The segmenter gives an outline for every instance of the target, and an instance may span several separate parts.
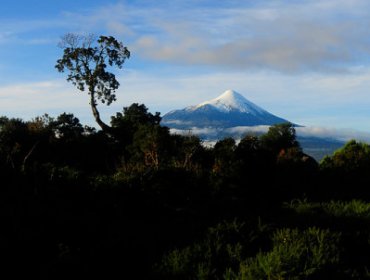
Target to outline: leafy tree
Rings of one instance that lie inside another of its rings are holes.
[[[143,164],[148,167],[152,167],[158,169],[166,154],[168,149],[170,138],[169,131],[167,127],[163,127],[159,125],[141,125],[135,133],[132,146],[130,147],[134,161],[138,160],[145,163]]]
[[[35,144],[30,141],[31,139],[27,125],[23,120],[19,119],[9,119],[5,117],[0,117],[0,153],[6,162],[10,166],[14,169],[19,168],[26,159],[28,154],[32,151]]]
[[[130,53],[127,48],[123,46],[122,42],[117,41],[113,36],[100,36],[94,45],[95,38],[91,35],[87,36],[82,36],[74,34],[66,34],[62,39],[60,45],[64,50],[63,58],[57,60],[56,69],[60,72],[69,71],[67,81],[72,83],[81,91],[87,89],[90,96],[90,104],[94,118],[103,131],[110,132],[110,127],[102,121],[97,106],[97,99],[109,105],[116,100],[115,91],[120,85],[113,73],[107,71],[107,67],[116,66],[121,69],[126,59],[130,58]]]
[[[261,136],[261,142],[264,147],[272,152],[276,155],[283,149],[295,147],[299,148],[299,144],[296,139],[296,135],[295,130],[293,124],[289,123],[284,123],[280,124],[277,124],[270,127],[267,133]]]
[[[116,113],[116,116],[111,116],[111,122],[112,130],[115,136],[121,143],[126,145],[131,144],[134,133],[136,132],[141,125],[147,125],[151,126],[155,125],[159,125],[161,119],[160,114],[161,113],[157,112],[153,115],[152,113],[148,112],[148,108],[143,104],[134,103],[128,107],[124,107],[122,113],[120,112]]]
[[[263,161],[263,157],[261,153],[261,144],[257,136],[254,136],[248,135],[243,138],[242,138],[237,147],[235,151],[235,154],[236,160],[246,168],[253,168],[258,166],[261,160],[262,161]]]
[[[155,134],[153,126],[158,126],[161,120],[160,113],[156,113],[153,115],[152,113],[148,112],[148,108],[143,104],[134,103],[128,107],[124,107],[122,112],[116,113],[116,116],[111,116],[111,131],[117,143],[117,153],[122,154],[122,162],[128,162],[130,158],[134,156],[138,156],[137,143],[133,143],[136,141],[134,136],[137,134],[140,129],[142,136],[136,137],[136,138],[140,143],[145,139],[140,139],[140,137],[148,138],[152,131]],[[137,159],[139,163],[142,158],[140,155]],[[150,131],[147,136],[145,130]]]
[[[200,170],[198,164],[202,162],[202,166],[207,164],[204,162],[207,158],[206,153],[206,149],[202,145],[201,139],[197,136],[191,135],[183,136],[185,135],[172,135],[172,139],[174,146],[174,153],[175,155],[174,166],[184,168],[188,170],[196,169]],[[201,161],[202,158],[203,162]]]
[[[84,131],[84,129],[80,122],[78,118],[77,118],[72,114],[62,113],[64,114],[59,115],[56,120],[51,122],[51,125],[55,131],[58,137],[63,137],[63,138],[71,140],[77,137],[81,136]]]
[[[31,119],[31,121],[27,122],[28,129],[31,131],[36,132],[40,132],[44,131],[49,133],[51,132],[50,127],[51,129],[51,124],[54,120],[55,119],[47,114],[43,114],[45,115],[34,117],[36,118]]]
[[[128,107],[123,107],[123,113],[118,113],[111,118],[111,123],[113,127],[120,127],[126,125],[128,123],[132,126],[137,127],[142,124],[158,125],[161,120],[160,114],[161,113],[157,112],[153,115],[152,113],[148,112],[148,108],[143,104],[134,103]]]
[[[241,139],[235,150],[235,164],[237,169],[235,174],[241,179],[241,184],[245,184],[251,180],[261,180],[261,178],[265,178],[267,177],[262,175],[266,173],[269,167],[265,159],[266,157],[266,152],[261,148],[261,144],[259,138],[251,135],[247,135]]]
[[[328,156],[323,159],[320,165],[321,169],[331,169],[329,168],[338,169],[347,172],[362,171],[360,170],[367,171],[370,166],[370,146],[364,143],[358,142],[354,140],[351,140],[343,147],[334,152],[333,156]]]
[[[337,198],[370,198],[370,190],[366,187],[370,181],[369,171],[370,167],[370,147],[368,144],[355,141],[356,140],[351,140],[341,148],[335,151],[333,155],[325,157],[320,163],[320,169],[322,177],[320,183],[326,187],[321,189],[321,192],[324,188],[331,197],[334,193]],[[349,189],[348,186],[352,186]]]
[[[228,188],[232,185],[231,183],[235,177],[234,177],[236,169],[235,168],[235,157],[236,143],[233,138],[229,137],[218,141],[215,145],[213,149],[214,162],[211,171],[211,176],[213,188],[217,191],[219,191],[223,189]]]
[[[234,161],[235,152],[236,146],[235,140],[232,138],[226,138],[222,140],[221,140],[216,143],[214,147],[215,163],[213,169],[216,173],[221,171],[224,170],[228,170]]]

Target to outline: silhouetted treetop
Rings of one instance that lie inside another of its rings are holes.
[[[107,70],[108,66],[122,68],[124,61],[130,57],[130,51],[112,36],[101,36],[96,40],[94,35],[83,36],[69,33],[63,36],[59,46],[64,49],[63,55],[61,59],[57,60],[56,69],[60,72],[68,71],[67,81],[71,82],[81,91],[87,89],[90,96],[90,103],[94,118],[100,127],[106,131],[111,128],[101,120],[99,112],[97,109],[97,100],[109,105],[116,100],[115,90],[119,88],[119,83],[116,79],[115,75]]]
[[[277,124],[270,127],[267,133],[261,136],[261,142],[264,147],[272,151],[277,154],[283,149],[295,147],[300,148],[298,141],[296,139],[296,134],[295,129],[293,124],[289,123],[283,123],[281,124]]]

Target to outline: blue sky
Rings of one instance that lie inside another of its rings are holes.
[[[45,113],[55,116],[63,112],[73,112],[83,123],[93,124],[87,97],[65,81],[65,76],[54,69],[55,63],[63,51],[56,46],[60,37],[67,32],[83,34],[113,35],[128,47],[132,56],[117,74],[121,86],[117,93],[118,100],[110,106],[100,105],[103,117],[108,122],[111,115],[134,102],[144,103],[152,111],[166,112],[214,98],[227,89],[234,89],[250,100],[274,114],[294,122],[313,127],[322,127],[339,130],[370,132],[370,0],[294,0],[290,1],[276,0],[267,1],[167,0],[158,1],[147,0],[137,1],[102,0],[76,1],[22,0],[14,1],[2,0],[0,13],[0,115],[29,119]]]

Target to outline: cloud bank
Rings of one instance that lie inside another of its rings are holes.
[[[215,138],[221,139],[229,136],[234,138],[239,139],[247,135],[259,135],[263,134],[267,132],[269,128],[268,126],[241,126],[239,127],[235,127],[223,129],[219,128],[199,128],[195,127],[189,130],[171,129],[171,133],[175,134],[186,135],[199,135],[208,139],[215,140]],[[295,128],[296,130],[296,135],[299,137],[313,137],[318,138],[331,139],[346,142],[352,139],[359,141],[370,143],[370,133],[362,132],[354,130],[348,129],[339,129],[320,127],[299,127]]]
[[[365,0],[343,0],[311,1],[261,1],[253,4],[249,1],[233,1],[223,6],[209,5],[209,1],[189,1],[194,4],[180,5],[178,1],[172,5],[162,5],[145,7],[132,5],[127,1],[116,6],[107,6],[99,13],[104,14],[114,10],[116,15],[106,23],[107,28],[130,38],[134,52],[147,59],[187,65],[200,65],[240,70],[265,69],[287,73],[300,73],[308,71],[323,72],[340,72],[347,71],[347,66],[355,64],[361,65],[369,54],[370,22],[370,2]],[[102,17],[95,17],[97,21],[102,22]],[[131,18],[128,14],[135,14],[136,19]]]
[[[215,2],[210,0],[201,0],[177,1],[171,0],[155,1],[151,0],[137,1],[109,1],[99,6],[95,4],[78,11],[64,11],[55,17],[36,20],[0,21],[0,44],[14,40],[26,39],[28,33],[37,32],[37,42],[50,43],[50,37],[55,41],[63,32],[98,33],[115,35],[127,43],[134,54],[142,59],[185,66],[201,66],[234,70],[266,70],[294,74],[310,71],[323,73],[332,72],[347,72],[349,66],[369,64],[370,44],[370,2],[366,0],[348,0],[236,1]],[[59,33],[52,33],[52,28]],[[28,38],[30,42],[36,38]]]

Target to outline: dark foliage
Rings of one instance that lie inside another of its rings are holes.
[[[130,53],[123,43],[118,41],[113,36],[100,36],[96,41],[94,35],[82,36],[70,33],[63,36],[59,46],[64,49],[62,59],[58,59],[55,68],[60,72],[68,71],[67,80],[77,87],[81,91],[87,90],[90,97],[90,104],[95,120],[100,127],[108,133],[111,128],[100,119],[100,114],[97,108],[98,100],[109,105],[116,100],[115,90],[117,90],[120,85],[113,73],[108,71],[109,68],[115,66],[121,69],[125,61],[130,57]]]
[[[13,278],[60,279],[79,277],[83,279],[349,279],[368,279],[370,266],[369,217],[370,149],[367,144],[352,141],[320,163],[302,152],[291,124],[273,126],[263,137],[245,136],[239,143],[230,138],[221,140],[212,147],[203,146],[201,140],[195,136],[171,135],[169,129],[160,125],[160,113],[151,114],[144,105],[134,104],[112,117],[110,135],[82,125],[74,115],[65,113],[55,118],[46,115],[27,121],[0,117],[0,209],[2,225],[0,240],[3,273],[10,272]]]

